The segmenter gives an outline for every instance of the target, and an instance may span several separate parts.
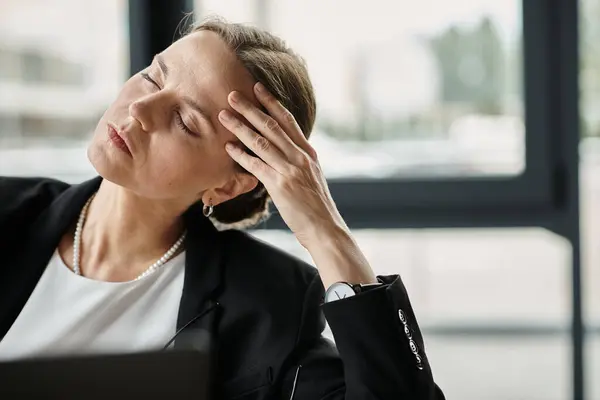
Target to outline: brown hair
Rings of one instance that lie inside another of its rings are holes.
[[[314,125],[316,113],[316,102],[313,87],[304,60],[296,54],[279,38],[263,30],[254,27],[236,23],[229,23],[220,18],[212,17],[190,28],[188,34],[200,31],[210,31],[218,34],[234,52],[238,59],[256,80],[260,82],[292,113],[305,136],[309,137]],[[257,224],[268,217],[270,198],[261,182],[253,190],[216,206],[212,215],[213,222],[239,228],[246,228]],[[248,153],[252,154],[251,150],[245,149]]]

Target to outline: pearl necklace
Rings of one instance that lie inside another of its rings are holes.
[[[84,223],[87,215],[87,211],[91,202],[95,195],[94,193],[88,200],[82,209],[76,226],[73,245],[73,269],[75,274],[81,275],[80,262],[81,236]],[[179,249],[183,243],[187,233],[185,231],[166,253],[158,260],[142,273],[133,280],[136,281],[152,274],[168,261]]]

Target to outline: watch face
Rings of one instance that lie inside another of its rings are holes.
[[[348,284],[339,282],[332,284],[326,293],[325,300],[327,302],[335,301],[350,297],[355,295],[355,290]]]

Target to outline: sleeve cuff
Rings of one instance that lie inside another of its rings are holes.
[[[428,368],[424,347],[423,339],[410,303],[407,292],[400,277],[396,275],[378,276],[378,280],[382,285],[370,288],[352,297],[323,304],[323,311],[339,348],[342,358],[344,358],[344,349],[352,350],[358,342],[376,347],[375,343],[381,339],[387,344],[388,348],[396,348],[400,359],[410,362],[416,370],[421,371]],[[345,346],[346,343],[355,345]]]

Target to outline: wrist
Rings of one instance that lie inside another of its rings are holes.
[[[376,277],[364,255],[358,246],[347,227],[334,224],[323,228],[313,236],[306,247],[319,271],[325,288],[336,282],[347,282],[351,284],[364,284],[377,283]]]

